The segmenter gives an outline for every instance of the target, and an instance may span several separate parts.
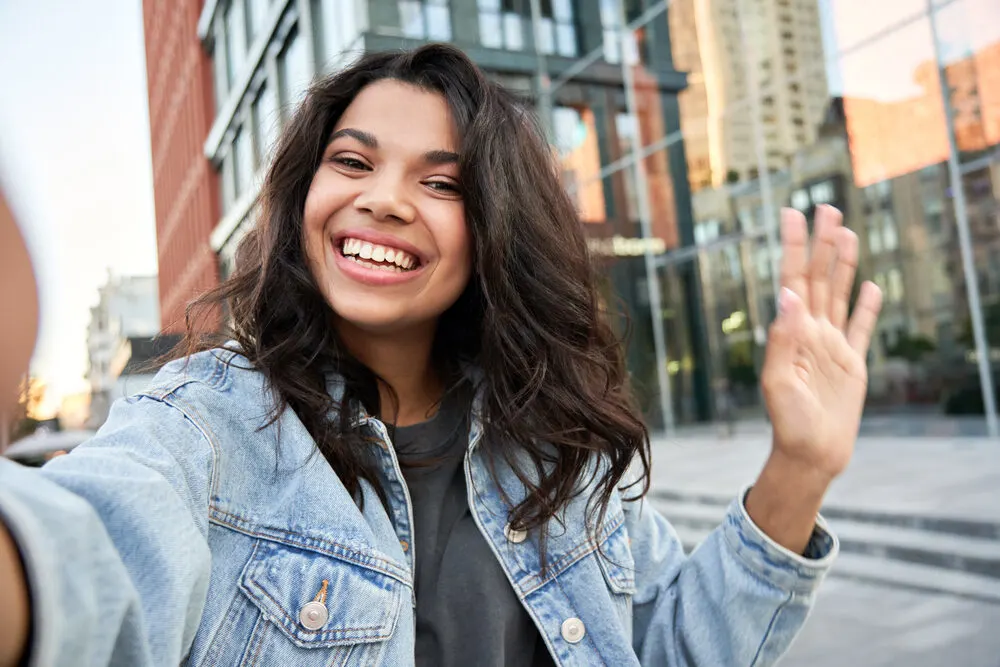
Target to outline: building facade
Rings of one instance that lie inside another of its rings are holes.
[[[109,275],[107,283],[98,290],[98,303],[92,307],[87,336],[88,356],[87,378],[90,385],[90,425],[100,425],[106,419],[111,403],[124,395],[119,379],[125,364],[129,357],[130,339],[155,337],[160,329],[160,300],[158,296],[158,280],[156,276],[115,277]]]
[[[206,112],[170,162],[170,111],[151,112],[155,160],[174,165],[175,180],[155,169],[161,261],[184,270],[160,277],[166,294],[186,295],[230,273],[239,240],[253,222],[252,205],[275,138],[311,80],[344,66],[362,52],[446,41],[456,44],[499,81],[533,95],[562,161],[563,176],[606,278],[605,299],[621,307],[616,325],[627,340],[629,369],[652,428],[711,418],[719,396],[749,415],[763,412],[757,386],[768,327],[775,315],[778,213],[783,205],[810,212],[823,203],[838,205],[861,240],[861,273],[882,285],[887,303],[873,351],[869,410],[984,413],[991,359],[1000,363],[1000,117],[996,54],[1000,39],[1000,10],[994,0],[911,0],[889,3],[837,0],[539,0],[534,18],[530,0],[182,0],[174,4],[145,2],[148,46],[151,102],[170,94]],[[208,193],[202,205],[168,220],[189,177],[192,191]],[[192,230],[190,249],[177,246],[173,224]],[[178,314],[179,295],[163,300],[164,321]],[[181,82],[182,65],[158,63],[172,54],[195,72]],[[967,228],[972,243],[960,243]]]

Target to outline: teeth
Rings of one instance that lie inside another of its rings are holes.
[[[400,272],[410,270],[416,266],[417,262],[416,258],[401,250],[394,248],[375,244],[352,238],[348,238],[343,241],[341,250],[344,256],[370,268],[376,268],[390,272]],[[371,262],[364,262],[359,260],[371,260]]]

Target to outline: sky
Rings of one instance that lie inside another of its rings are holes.
[[[49,400],[86,389],[86,332],[90,307],[97,302],[97,288],[106,281],[109,269],[118,275],[151,275],[156,273],[155,233],[141,2],[137,0],[0,0],[0,182],[11,200],[34,260],[42,308],[40,337],[31,370],[49,384]]]

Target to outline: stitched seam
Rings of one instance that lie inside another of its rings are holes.
[[[314,552],[352,563],[357,565],[383,574],[410,587],[410,582],[403,576],[394,570],[395,564],[376,556],[361,553],[345,545],[339,543],[327,541],[321,542],[315,539],[302,537],[310,544],[288,538],[284,538],[279,535],[257,531],[239,524],[247,523],[239,517],[211,505],[210,522],[256,538]],[[220,514],[233,519],[234,524],[213,515]],[[384,564],[390,567],[380,567],[379,564]],[[369,562],[362,559],[367,559],[375,562]],[[329,544],[333,549],[327,548]],[[287,533],[291,535],[296,533]]]
[[[794,592],[790,592],[787,597],[776,609],[772,616],[764,635],[752,660],[749,667],[754,667],[758,664],[758,660],[761,656],[765,645],[770,636],[779,615],[792,600],[794,596]]]
[[[530,583],[521,582],[522,586],[527,590],[522,594],[526,597],[555,579],[578,561],[596,551],[599,544],[603,544],[624,522],[624,517],[620,515],[605,524],[600,533],[596,542],[589,539],[566,554],[564,558],[553,565],[548,574],[544,579],[537,575],[532,575],[525,580]]]
[[[256,640],[256,646],[249,657],[250,662],[244,667],[256,667],[263,645],[263,640],[266,633],[266,627],[267,623],[263,610],[259,610],[260,612],[251,635],[252,639]]]
[[[256,582],[252,582],[246,585],[246,590],[251,593],[255,591],[267,598],[279,609],[284,620],[290,627],[288,628],[291,634],[311,635],[313,639],[298,639],[298,641],[323,641],[339,639],[355,639],[352,637],[338,637],[337,635],[352,632],[361,632],[382,631],[381,626],[369,626],[353,628],[337,628],[319,633],[300,633],[292,631],[292,628],[297,628],[298,624],[290,617],[282,604]],[[387,638],[391,634],[379,634],[372,638],[379,639]]]

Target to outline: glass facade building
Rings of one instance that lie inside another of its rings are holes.
[[[620,313],[615,323],[626,336],[629,367],[652,429],[715,419],[723,403],[750,419],[764,415],[758,380],[769,325],[775,315],[779,209],[789,205],[810,215],[818,204],[835,204],[861,239],[860,274],[882,286],[886,303],[870,357],[871,378],[867,414],[909,421],[935,419],[961,430],[985,432],[991,422],[988,401],[1000,361],[1000,3],[987,0],[564,0],[211,0],[203,5],[198,32],[214,64],[216,115],[203,151],[220,176],[222,215],[211,238],[223,275],[229,272],[273,139],[311,79],[340,69],[363,51],[415,46],[428,41],[452,41],[501,82],[532,95],[562,163],[563,177],[606,280],[604,297]]]

